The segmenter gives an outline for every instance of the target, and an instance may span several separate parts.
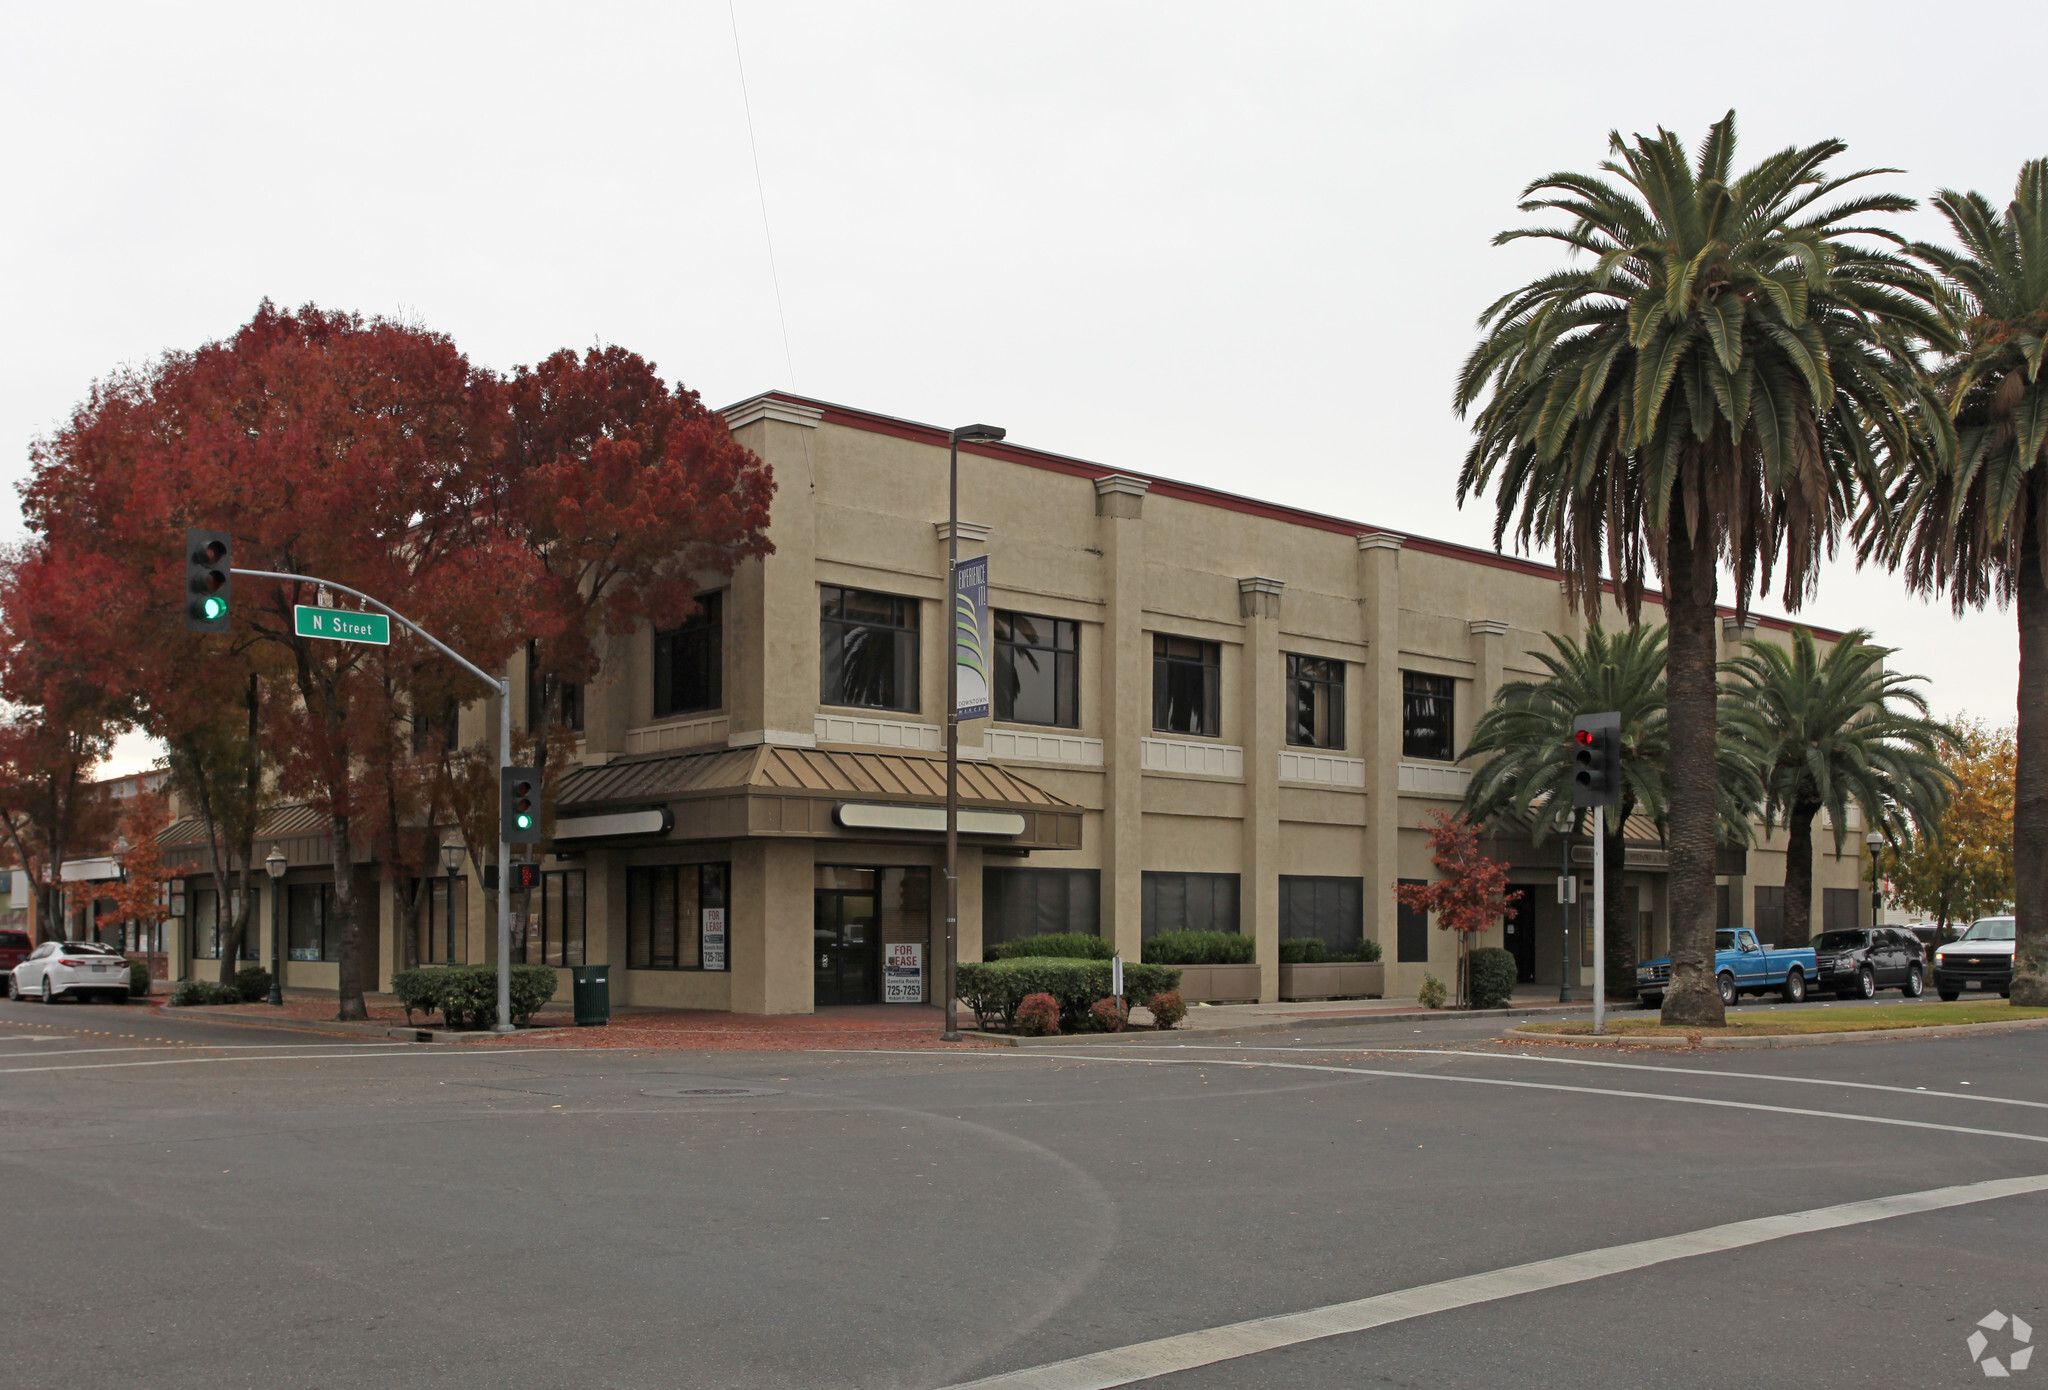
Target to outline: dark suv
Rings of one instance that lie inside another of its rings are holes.
[[[1908,999],[1919,997],[1925,989],[1924,951],[1918,938],[1909,930],[1881,927],[1869,929],[1842,929],[1822,933],[1811,942],[1816,958],[1815,989],[1832,989],[1842,998],[1871,998],[1881,988],[1900,988]]]

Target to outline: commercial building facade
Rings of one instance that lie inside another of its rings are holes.
[[[1427,972],[1449,979],[1455,943],[1396,904],[1395,882],[1431,878],[1423,815],[1456,807],[1470,773],[1455,757],[1502,682],[1544,674],[1528,654],[1582,628],[1549,567],[1008,444],[969,444],[960,457],[960,555],[989,557],[994,717],[962,724],[961,958],[978,959],[986,942],[1055,929],[1101,933],[1132,959],[1158,931],[1217,927],[1253,937],[1261,998],[1278,997],[1280,939],[1315,935],[1339,952],[1379,943],[1388,996],[1412,995]],[[622,1003],[782,1013],[841,1003],[927,1000],[943,940],[942,764],[947,612],[946,432],[776,392],[728,409],[728,425],[776,471],[770,555],[706,585],[701,614],[679,630],[613,639],[599,677],[560,706],[577,739],[576,768],[552,788],[554,835],[540,890],[521,902],[518,958],[555,965],[607,962]],[[492,923],[472,874],[430,884],[414,913],[367,856],[358,867],[365,949],[380,984],[409,953],[422,961],[488,959]],[[1590,979],[1590,942],[1567,942],[1555,891],[1559,843],[1496,835],[1487,849],[1512,863],[1522,902],[1486,944],[1507,945],[1533,983]],[[290,859],[277,912],[289,935],[288,983],[333,988],[325,827],[289,810],[264,832]],[[1782,834],[1724,862],[1723,913],[1769,932],[1783,896]],[[1870,917],[1860,825],[1839,857],[1817,836],[1815,926]],[[1632,847],[1624,883],[1643,953],[1663,949],[1668,912],[1662,851],[1649,837]],[[208,973],[208,909],[191,879],[178,973]],[[1724,641],[1786,637],[1784,624],[1738,626],[1729,614]],[[480,704],[462,714],[464,736],[480,738],[496,711]],[[537,699],[515,675],[515,720]]]

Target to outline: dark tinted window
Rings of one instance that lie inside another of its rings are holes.
[[[677,628],[655,633],[653,716],[657,719],[683,713],[717,710],[722,707],[722,592],[698,596],[698,611]]]
[[[914,711],[918,708],[919,602],[914,599],[830,586],[821,586],[821,704]]]
[[[1345,746],[1344,717],[1345,664],[1341,661],[1287,654],[1288,702],[1286,740],[1291,745],[1325,749],[1341,749]]]
[[[1154,634],[1154,729],[1205,737],[1220,737],[1220,649],[1217,643]]]
[[[983,940],[992,943],[1058,933],[1100,934],[1100,872],[1093,869],[984,868],[983,875]]]
[[[1449,761],[1454,759],[1454,680],[1450,677],[1403,671],[1403,757]]]
[[[13,931],[0,931],[0,948],[11,949],[26,949],[29,945],[29,937],[25,932]]]
[[[1142,938],[1148,940],[1162,932],[1184,930],[1237,932],[1239,928],[1239,876],[1235,874],[1144,872],[1142,876]]]
[[[1363,879],[1350,877],[1281,875],[1279,879],[1279,933],[1282,938],[1318,938],[1332,954],[1351,954],[1361,950],[1363,935]]]
[[[994,718],[1003,721],[1078,728],[1078,623],[1066,620],[998,610],[991,612],[995,643]]]
[[[1402,962],[1426,962],[1429,957],[1428,921],[1426,913],[1400,903],[1397,907],[1397,961]],[[1402,879],[1398,882],[1404,885],[1424,886],[1428,880],[1414,879]]]
[[[1821,933],[1812,943],[1816,951],[1834,951],[1860,949],[1867,945],[1867,934],[1859,930],[1838,930]]]

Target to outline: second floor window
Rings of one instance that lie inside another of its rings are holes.
[[[1454,761],[1454,681],[1451,677],[1403,671],[1403,757]]]
[[[1287,654],[1288,704],[1286,742],[1291,745],[1322,749],[1342,749],[1345,745],[1344,707],[1345,667],[1343,661]]]
[[[997,610],[992,613],[994,633],[994,717],[1001,721],[1078,728],[1078,623],[1066,620]]]
[[[1155,634],[1153,694],[1155,730],[1212,738],[1220,736],[1220,647],[1215,643]]]
[[[582,684],[546,679],[541,672],[538,642],[530,638],[527,647],[527,725],[529,733],[538,734],[542,728],[542,714],[547,714],[546,724],[579,732],[583,729]],[[552,691],[552,709],[547,705]]]
[[[653,652],[654,689],[652,712],[654,719],[722,708],[722,592],[698,596],[698,610],[678,628],[655,633]]]
[[[821,704],[910,711],[918,710],[919,600],[834,586],[821,586]]]

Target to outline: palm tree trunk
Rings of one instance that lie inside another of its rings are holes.
[[[1725,1012],[1714,976],[1713,942],[1716,923],[1715,861],[1718,839],[1715,817],[1717,667],[1715,598],[1717,578],[1715,548],[1708,536],[1691,537],[1682,494],[1673,498],[1664,569],[1666,613],[1669,631],[1667,681],[1669,824],[1668,885],[1672,974],[1660,1015],[1665,1024],[1724,1027]]]
[[[1812,826],[1819,807],[1796,801],[1787,818],[1788,833],[1785,862],[1783,925],[1776,945],[1787,947],[1805,946],[1810,941],[1813,891],[1813,853]]]
[[[2019,633],[2019,676],[2014,818],[2016,953],[2010,1000],[2015,1005],[2048,1006],[2048,575],[2044,575],[2038,509],[2045,499],[2037,477],[2031,513],[2025,517],[2017,598]]]

